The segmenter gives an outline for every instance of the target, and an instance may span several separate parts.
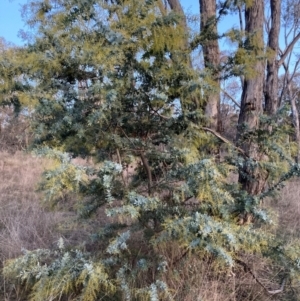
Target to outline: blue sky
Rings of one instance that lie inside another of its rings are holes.
[[[25,4],[28,0],[0,0],[0,36],[4,37],[8,41],[12,42],[16,44],[22,44],[22,40],[18,37],[18,33],[20,29],[24,28],[24,24],[21,19],[21,4]]]
[[[21,5],[27,3],[27,0],[0,0],[0,36],[4,37],[7,41],[12,42],[18,45],[20,45],[23,43],[21,38],[18,37],[18,33],[20,29],[26,29],[22,20],[21,15]],[[195,14],[199,13],[199,0],[182,0],[181,2],[187,12]]]
[[[6,41],[11,42],[17,45],[23,45],[24,41],[17,35],[22,28],[25,32],[28,30],[22,20],[21,15],[21,11],[22,5],[26,4],[30,0],[0,0],[0,37],[4,37]],[[188,15],[194,14],[199,15],[199,0],[180,0],[185,10]],[[219,33],[223,32],[229,29],[233,26],[238,27],[238,20],[236,16],[230,15],[223,19],[219,25]],[[222,50],[228,50],[233,46],[227,43],[224,39],[220,41],[220,46]]]

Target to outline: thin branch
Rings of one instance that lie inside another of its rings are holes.
[[[292,80],[296,74],[300,61],[300,57],[295,64],[293,72],[290,78]]]
[[[286,81],[287,85],[291,83],[293,79],[296,74],[298,67],[300,63],[300,57],[295,64],[293,71],[293,72],[290,76],[288,68],[288,63],[287,65],[284,61],[283,65],[285,72],[285,76],[284,80]]]
[[[174,259],[171,264],[171,266],[174,266],[175,265],[181,260],[188,254],[190,249],[188,247],[179,257]]]
[[[285,26],[285,44],[287,47],[288,43],[288,39],[291,34],[293,30],[293,28],[292,26],[288,32],[287,31],[287,26]]]
[[[287,75],[288,73],[288,66],[284,61],[283,63],[283,67],[286,73]]]
[[[242,6],[238,5],[239,20],[240,25],[240,29],[243,33],[244,29],[242,16],[242,12],[241,7]]]
[[[281,284],[280,289],[274,290],[269,290],[265,287],[263,283],[261,283],[259,279],[258,279],[254,273],[246,263],[238,259],[236,259],[235,262],[242,266],[243,266],[244,270],[246,273],[249,272],[257,283],[269,294],[272,295],[278,294],[282,292],[283,292],[286,282],[286,278],[283,279]]]
[[[173,117],[168,117],[163,115],[158,112],[158,111],[163,109],[164,107],[163,105],[161,108],[155,109],[150,105],[150,107],[151,111],[148,113],[154,113],[156,114],[163,119],[168,120],[172,118]]]
[[[151,195],[152,183],[152,175],[151,171],[147,158],[145,156],[143,151],[141,151],[140,154],[141,159],[145,170],[147,174],[148,180],[148,194]]]
[[[153,181],[152,180],[152,175],[150,167],[148,163],[148,161],[144,154],[143,150],[140,150],[139,153],[140,156],[145,170],[147,174],[148,180],[148,192],[150,196],[151,194],[151,190]],[[127,139],[134,145],[134,144],[130,139],[122,128],[123,127],[119,127]],[[136,149],[135,151],[137,151]]]
[[[280,60],[278,62],[278,66],[281,66],[289,53],[291,52],[293,48],[300,38],[300,31],[294,38],[292,41],[287,47],[281,56]]]
[[[118,126],[118,128],[120,128],[127,140],[128,140],[134,147],[135,145],[125,132],[121,126]]]
[[[117,147],[116,151],[118,159],[118,163],[122,166],[123,166],[122,163],[121,156],[118,148]],[[125,178],[123,171],[122,172],[122,178],[124,186],[125,187],[127,186]]]
[[[266,16],[264,21],[267,34],[271,33],[270,32],[270,16],[267,20]]]
[[[286,84],[287,86],[287,73],[285,73],[284,76],[283,81],[283,85],[280,95],[280,100],[279,107],[280,107],[283,101],[283,98],[285,94],[287,89]]]
[[[169,117],[159,114],[161,113],[156,112],[157,115],[163,119],[168,120],[169,120],[173,117]]]
[[[235,105],[239,108],[240,108],[240,106],[234,98],[224,89],[220,88],[223,93],[229,98],[230,98]]]
[[[269,289],[267,292],[272,295],[273,295],[283,292],[286,282],[286,278],[284,278],[281,284],[280,289],[271,291]]]
[[[223,142],[232,146],[233,147],[240,153],[244,156],[248,158],[250,157],[240,148],[234,145],[227,139],[215,131],[209,128],[205,127],[200,127],[198,128],[211,133],[218,138]]]

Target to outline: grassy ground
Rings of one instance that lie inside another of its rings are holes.
[[[70,203],[66,206],[61,206],[60,210],[53,210],[46,204],[42,202],[42,195],[37,192],[38,184],[40,180],[42,172],[49,163],[44,160],[37,158],[19,151],[12,155],[5,152],[0,152],[0,262],[2,266],[4,261],[21,255],[24,249],[31,250],[39,248],[50,248],[58,243],[59,237],[63,237],[67,244],[80,244],[80,242],[86,234],[84,227],[78,225],[76,219],[76,213],[73,209]],[[1,279],[2,282],[0,300],[12,301],[16,301],[18,294],[8,289],[5,279]]]

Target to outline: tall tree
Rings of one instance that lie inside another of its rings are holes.
[[[280,103],[284,105],[284,100],[290,103],[291,107],[292,117],[294,128],[295,136],[295,140],[298,146],[298,152],[296,157],[298,164],[300,161],[300,130],[299,113],[297,107],[296,96],[293,92],[292,86],[294,78],[297,74],[300,62],[300,58],[296,56],[293,52],[296,45],[300,38],[300,25],[299,21],[300,15],[300,0],[285,0],[282,4],[282,13],[284,37],[284,48],[280,49],[279,53],[280,55],[278,62],[278,66],[282,65],[285,72],[283,78],[283,83],[281,92]],[[294,62],[294,57],[296,59]]]
[[[299,8],[300,4],[298,0],[270,0],[270,19],[267,24],[268,43],[267,60],[267,68],[264,92],[265,96],[265,110],[266,114],[270,115],[274,114],[280,105],[280,100],[278,97],[278,72],[280,67],[283,66],[286,70],[286,65],[290,65],[292,53],[296,44],[300,38],[299,27]],[[283,19],[284,43],[284,48],[279,47],[279,40],[281,24],[281,19]],[[281,13],[282,7],[284,11]]]
[[[246,133],[250,134],[255,132],[260,127],[260,116],[263,112],[263,94],[264,72],[264,43],[263,39],[264,19],[264,3],[260,0],[253,0],[246,4],[245,15],[245,29],[247,36],[245,43],[245,48],[249,56],[252,57],[252,63],[251,67],[254,73],[245,74],[245,78],[244,83],[241,100],[241,105],[238,123],[239,128],[238,135],[238,139],[241,139]],[[241,171],[239,179],[245,189],[249,194],[254,195],[259,194],[262,190],[265,182],[264,175],[256,168],[250,167],[246,165],[242,171]],[[249,138],[248,140],[243,140],[241,147],[251,160],[260,160],[261,155],[256,139]]]
[[[264,89],[265,99],[265,110],[266,114],[273,115],[277,111],[278,105],[278,77],[279,63],[277,58],[279,53],[279,40],[281,17],[281,0],[270,0],[271,20],[271,26],[268,35],[268,50],[269,52],[267,62],[267,71],[265,85]]]
[[[220,60],[220,51],[219,46],[217,29],[216,12],[216,0],[199,0],[200,10],[200,23],[201,31],[206,35],[206,39],[202,41],[201,45],[202,45],[204,60],[204,64],[208,71],[212,79],[213,84],[212,91],[209,91],[205,97],[206,99],[205,113],[210,123],[210,127],[214,130],[219,130],[220,97],[220,83],[219,78],[220,74],[219,70]]]

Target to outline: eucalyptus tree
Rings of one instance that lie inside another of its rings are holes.
[[[201,44],[204,58],[204,64],[213,80],[213,89],[207,95],[206,105],[205,110],[206,115],[210,121],[210,127],[214,130],[219,130],[220,120],[219,122],[220,108],[220,51],[219,47],[217,27],[216,13],[216,0],[199,0],[200,10],[200,20],[201,24],[200,29],[206,36],[206,37]]]
[[[244,49],[246,55],[253,60],[251,64],[253,72],[244,75],[245,79],[241,99],[241,107],[239,117],[239,127],[238,139],[242,139],[246,132],[253,133],[260,127],[260,116],[263,112],[263,94],[264,72],[264,43],[263,39],[264,19],[264,4],[262,1],[254,0],[246,4],[245,13],[245,30],[248,35],[246,39]],[[248,192],[253,195],[258,194],[262,191],[264,180],[260,178],[263,176],[259,170],[254,170],[251,166],[249,171],[246,163],[245,171],[244,169],[240,175],[240,181]],[[242,147],[250,158],[253,160],[259,160],[260,156],[259,146],[255,140],[250,139],[242,141]]]
[[[299,25],[300,9],[300,2],[297,0],[293,1],[287,0],[282,2],[282,27],[283,31],[284,41],[283,45],[280,45],[279,52],[279,61],[281,67],[283,65],[284,73],[280,96],[279,100],[280,104],[289,103],[291,107],[292,117],[295,134],[295,140],[298,146],[298,152],[296,158],[298,163],[300,160],[300,136],[299,113],[297,106],[297,94],[292,88],[294,79],[297,75],[299,69],[299,65],[300,61],[298,53],[294,51],[298,42],[300,38],[300,29]]]
[[[270,0],[270,26],[268,26],[268,50],[269,52],[267,62],[267,72],[266,76],[264,93],[265,99],[265,113],[272,115],[277,111],[278,107],[278,73],[281,62],[278,61],[279,49],[279,42],[281,19],[281,0]]]

